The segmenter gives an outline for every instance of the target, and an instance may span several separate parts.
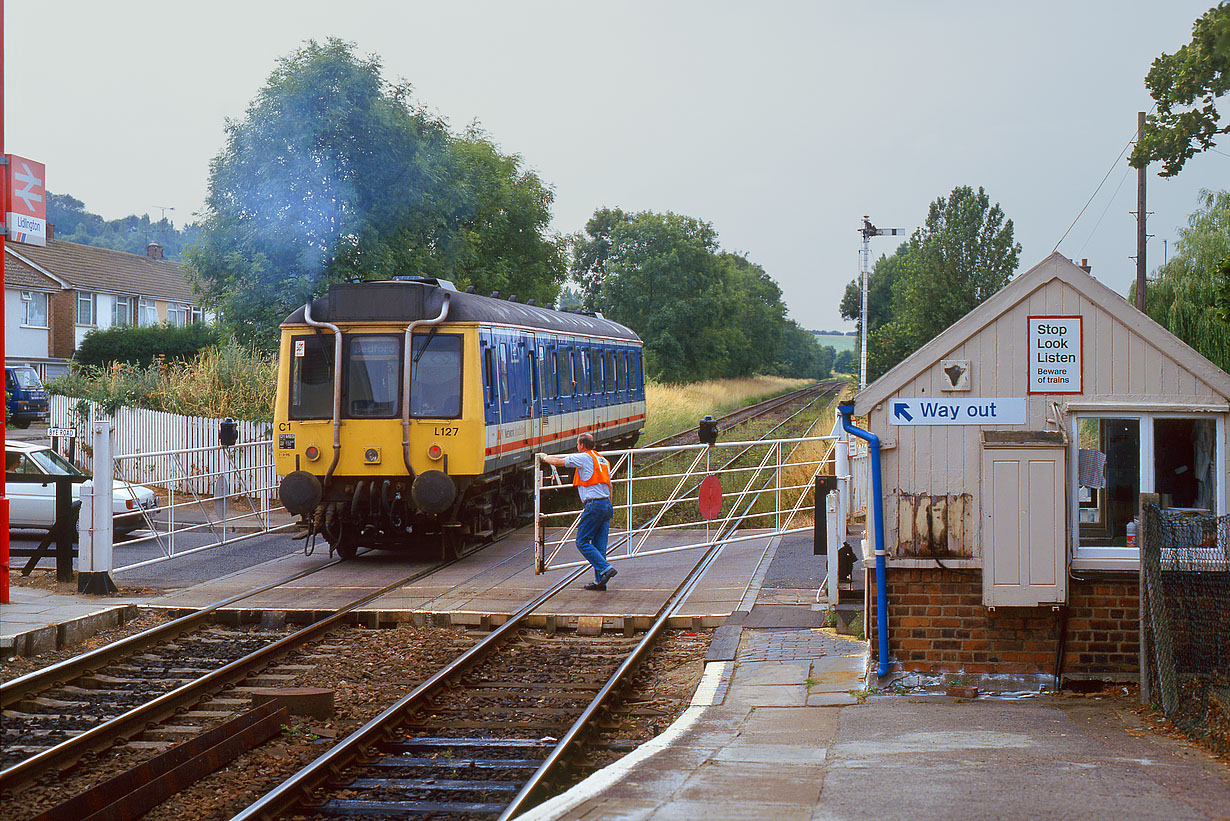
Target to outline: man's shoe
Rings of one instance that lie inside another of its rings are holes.
[[[594,583],[589,583],[584,585],[585,590],[601,591],[605,591],[607,588],[605,583],[600,583],[596,582]]]
[[[613,566],[611,566],[598,577],[598,584],[602,585],[604,589],[606,584],[611,579],[617,575],[617,569]]]

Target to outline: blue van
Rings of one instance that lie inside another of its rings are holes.
[[[7,422],[19,428],[28,428],[31,422],[46,422],[49,418],[49,409],[48,394],[34,369],[28,366],[6,366],[5,390],[6,394],[6,410]]]

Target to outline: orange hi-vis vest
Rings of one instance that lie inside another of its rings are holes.
[[[605,484],[610,485],[610,471],[609,462],[592,450],[587,452],[594,461],[594,469],[590,479],[582,481],[580,477],[580,473],[579,469],[574,472],[573,485],[577,487],[587,487],[599,484]]]

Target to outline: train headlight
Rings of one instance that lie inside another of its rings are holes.
[[[434,461],[437,461],[441,459],[443,455],[443,449],[437,444],[433,444],[428,449],[427,454],[430,459]]]
[[[309,445],[305,451],[305,457],[310,461],[315,461],[319,459],[320,455],[320,451],[318,447],[314,445]]]

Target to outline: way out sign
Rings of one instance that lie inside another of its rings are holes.
[[[938,399],[898,398],[889,401],[889,423],[901,425],[1022,425],[1026,423],[1027,408],[1025,398],[948,398]]]

